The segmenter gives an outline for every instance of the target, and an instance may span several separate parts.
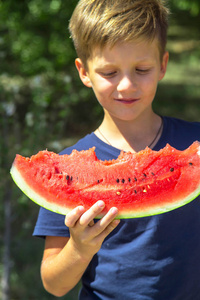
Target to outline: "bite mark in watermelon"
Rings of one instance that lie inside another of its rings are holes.
[[[190,147],[183,151],[179,151],[167,144],[164,148],[158,151],[154,151],[148,148],[137,153],[126,153],[122,151],[117,160],[103,161],[99,160],[96,156],[94,148],[84,151],[73,150],[70,155],[60,155],[47,151],[41,151],[37,154],[29,158],[17,154],[12,166],[11,173],[13,179],[20,189],[31,199],[39,205],[44,207],[50,210],[64,215],[77,206],[82,205],[87,209],[93,205],[97,200],[103,200],[106,205],[102,214],[97,217],[101,217],[113,206],[117,207],[119,211],[118,218],[130,218],[150,216],[167,212],[184,205],[196,198],[200,193],[200,142],[194,142]]]

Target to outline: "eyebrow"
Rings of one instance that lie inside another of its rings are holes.
[[[116,65],[112,63],[104,63],[100,64],[101,65],[95,67],[95,71],[100,71],[104,69],[109,69],[116,68],[118,67],[116,63]],[[148,66],[153,64],[154,62],[155,61],[151,59],[151,60],[146,59],[142,59],[140,60],[139,60],[133,63],[134,65],[143,64],[144,66]]]
[[[112,68],[116,68],[116,65],[112,64],[103,64],[99,66],[97,66],[96,65],[95,70],[107,69]]]

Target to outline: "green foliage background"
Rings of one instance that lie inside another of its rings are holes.
[[[90,90],[85,88],[80,81],[74,66],[74,60],[76,56],[67,28],[69,19],[77,1],[73,0],[62,1],[58,0],[0,0],[0,163],[0,204],[0,253],[1,257],[0,272],[0,278],[4,278],[6,257],[9,258],[10,282],[8,297],[4,299],[20,300],[55,299],[42,288],[39,271],[43,247],[43,241],[31,237],[32,231],[37,218],[38,207],[25,197],[12,182],[9,174],[9,170],[16,153],[29,156],[42,149],[47,149],[57,152],[73,143],[87,132],[91,131],[100,123],[102,116],[102,111]],[[172,11],[169,33],[168,49],[170,53],[170,61],[167,74],[164,80],[160,83],[154,106],[156,111],[161,114],[174,116],[190,120],[200,121],[200,5],[198,0],[172,0],[168,2]],[[76,289],[62,299],[76,299],[78,287]],[[4,291],[2,283],[2,296],[2,300]],[[10,236],[8,242],[6,236]]]

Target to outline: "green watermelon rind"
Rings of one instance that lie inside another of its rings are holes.
[[[152,216],[169,212],[170,211],[174,210],[187,204],[194,200],[200,193],[200,186],[199,184],[198,188],[188,195],[188,196],[173,203],[165,204],[167,203],[163,202],[163,206],[162,208],[161,203],[153,208],[147,209],[146,210],[142,209],[141,211],[132,211],[130,210],[126,212],[120,212],[116,218],[116,219],[139,218],[145,217]],[[31,188],[26,182],[21,175],[17,168],[13,165],[10,172],[13,179],[16,184],[23,192],[28,197],[34,202],[44,208],[56,213],[60,214],[65,215],[71,211],[73,209],[65,207],[64,207],[58,204],[54,204],[49,202],[43,197],[37,193],[33,190]],[[96,218],[100,218],[105,214],[100,214]]]

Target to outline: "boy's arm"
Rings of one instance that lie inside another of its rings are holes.
[[[101,220],[94,224],[93,220],[103,209],[105,205],[103,201],[99,201],[87,211],[81,206],[74,209],[66,216],[65,223],[69,228],[70,232],[70,238],[64,237],[46,237],[44,253],[41,268],[41,275],[44,286],[47,291],[59,297],[64,295],[68,292],[78,283],[91,260],[101,247],[103,241],[106,237],[118,224],[120,220],[114,220],[118,212],[116,208],[112,208]]]

